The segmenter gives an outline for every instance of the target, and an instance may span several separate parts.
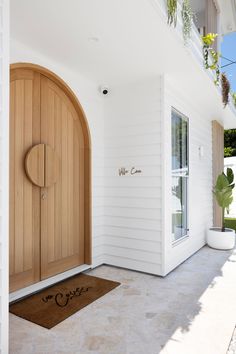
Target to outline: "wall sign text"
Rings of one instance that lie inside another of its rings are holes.
[[[119,176],[124,176],[128,174],[130,175],[134,175],[142,173],[142,170],[138,169],[137,169],[134,167],[130,168],[132,169],[127,169],[124,167],[120,167],[122,168],[119,168],[118,172]]]

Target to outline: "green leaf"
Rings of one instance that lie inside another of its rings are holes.
[[[218,176],[215,188],[219,190],[221,190],[229,185],[229,182],[225,174],[223,173]]]
[[[216,199],[219,206],[224,209],[229,210],[229,207],[233,200],[233,192],[234,184],[232,184],[232,183],[234,179],[234,175],[232,169],[228,168],[226,172],[226,175],[223,171],[217,178],[216,184],[213,189],[213,193]]]
[[[231,168],[227,168],[227,171],[226,174],[230,185],[234,180],[234,174],[232,169]]]

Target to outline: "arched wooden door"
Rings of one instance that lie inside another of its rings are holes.
[[[90,263],[90,184],[89,172],[90,164],[89,135],[83,111],[70,89],[57,77],[47,70],[37,66],[24,64],[16,64],[11,68],[10,101],[10,290],[13,291],[85,263]]]

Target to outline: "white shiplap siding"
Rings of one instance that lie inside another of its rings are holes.
[[[0,0],[0,352],[3,354],[8,354],[8,251],[8,213],[9,177],[8,165],[9,167],[9,153],[8,149],[9,143],[9,97],[8,93],[9,87],[9,12],[9,4],[8,0]]]
[[[162,212],[161,187],[161,88],[160,78],[154,79],[113,88],[105,103],[105,182],[104,215],[104,259],[105,263],[160,275],[162,259],[161,252],[162,248],[161,239],[161,216]],[[142,174],[119,176],[118,170],[123,167],[130,171],[132,167],[142,170]]]
[[[164,273],[165,275],[202,247],[205,243],[206,232],[208,227],[212,226],[212,121],[214,118],[209,113],[207,106],[197,105],[197,97],[192,97],[186,93],[181,92],[181,83],[173,83],[169,78],[164,80],[164,134],[164,153],[163,158],[165,162],[165,169],[163,177],[165,181],[165,201],[164,208],[166,213],[165,228],[163,233],[164,249]],[[173,107],[189,118],[189,237],[173,247],[171,240],[171,143],[171,108]],[[203,147],[203,156],[199,155],[199,147]]]

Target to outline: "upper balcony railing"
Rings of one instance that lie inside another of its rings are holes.
[[[220,32],[219,25],[219,10],[215,1],[213,0],[190,0],[190,3],[192,10],[194,14],[193,20],[196,27],[199,33],[204,36],[208,33],[218,33]],[[216,50],[218,49],[218,40],[216,39],[212,47]]]
[[[209,33],[219,34],[212,46],[212,49],[219,53],[221,37],[220,20],[220,12],[217,6],[216,0],[190,0],[190,4],[194,15],[193,23],[191,31],[191,35],[185,47],[187,51],[189,51],[205,72],[209,77],[212,82],[216,81],[216,74],[215,70],[210,69],[206,70],[204,65],[203,44],[202,37]],[[184,43],[183,34],[183,23],[181,11],[182,7],[183,0],[178,0],[178,6],[176,27],[171,26],[176,31],[174,31],[179,38],[180,41]],[[150,0],[159,10],[163,17],[167,22],[167,0]],[[232,98],[229,94],[229,105],[232,110],[236,113],[236,107]],[[219,93],[221,93],[221,85],[219,81],[219,85],[216,87]],[[209,55],[209,65],[212,65],[211,58]]]

